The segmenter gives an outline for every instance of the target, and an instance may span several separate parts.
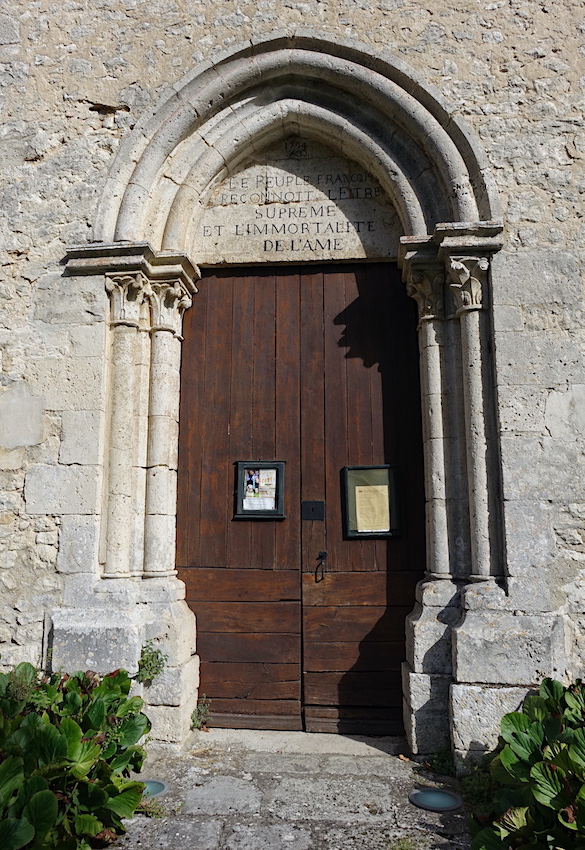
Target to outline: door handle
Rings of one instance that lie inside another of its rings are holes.
[[[317,556],[318,562],[315,571],[315,582],[319,583],[319,582],[323,580],[325,576],[325,568],[328,555],[327,551],[320,551]]]

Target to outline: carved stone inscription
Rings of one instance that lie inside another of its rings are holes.
[[[229,263],[286,262],[357,259],[362,258],[391,259],[396,256],[401,229],[395,210],[377,181],[360,164],[334,155],[320,144],[290,137],[263,153],[262,160],[231,175],[215,188],[198,226],[195,252],[199,263]]]

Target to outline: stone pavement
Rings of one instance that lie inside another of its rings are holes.
[[[431,778],[414,772],[415,763],[396,757],[405,748],[401,739],[281,732],[215,729],[193,734],[187,746],[180,751],[153,746],[140,778],[162,779],[170,788],[156,800],[165,811],[162,817],[150,818],[140,815],[128,822],[128,833],[116,846],[128,850],[323,850],[463,850],[469,847],[465,813],[439,815],[415,808],[408,801],[408,792],[419,786],[433,784]]]

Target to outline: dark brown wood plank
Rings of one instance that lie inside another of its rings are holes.
[[[232,314],[233,333],[232,348],[229,354],[231,361],[229,438],[230,461],[232,465],[239,460],[246,460],[253,457],[252,438],[254,417],[253,400],[253,386],[254,342],[252,334],[255,300],[255,277],[243,273],[237,280],[234,291]],[[229,515],[226,519],[227,525],[227,557],[225,566],[239,568],[247,566],[249,559],[251,531],[251,522],[231,522]],[[225,270],[224,275],[234,274],[229,270]],[[233,486],[235,487],[235,468]]]
[[[241,633],[231,634],[198,632],[197,641],[197,651],[201,658],[207,661],[269,663],[300,663],[300,643],[297,635],[283,635],[276,633],[256,634],[245,634]]]
[[[288,569],[297,565],[300,594],[300,467],[299,460],[301,451],[300,438],[300,391],[302,374],[300,360],[300,301],[301,281],[298,269],[285,270],[276,276],[276,395],[275,399],[276,417],[276,458],[287,461],[285,469],[285,503],[286,519],[276,530],[276,546],[275,569]]]
[[[281,570],[277,572],[272,570],[200,568],[183,569],[180,576],[186,585],[186,599],[192,603],[209,601],[224,602],[242,602],[247,601],[260,602],[283,601],[297,601],[299,597],[299,570]]]
[[[301,711],[301,705],[299,700],[283,700],[225,699],[218,698],[212,700],[211,707],[212,717],[214,711],[220,714],[227,714],[231,713],[236,714],[250,715],[295,716],[300,715]]]
[[[254,314],[250,328],[252,335],[251,344],[253,348],[253,376],[252,395],[249,401],[253,409],[252,450],[251,460],[283,460],[276,457],[276,405],[275,330],[275,272],[272,268],[256,269],[254,280],[255,293]],[[274,568],[276,563],[275,538],[278,524],[274,522],[250,521],[250,548],[248,556],[250,565],[257,568]]]
[[[402,735],[404,731],[401,708],[387,708],[381,709],[374,707],[354,708],[344,711],[341,715],[337,709],[326,709],[309,706],[305,710],[305,727],[307,732],[322,732],[348,734],[387,735]]]
[[[357,642],[339,641],[337,642],[315,642],[307,645],[303,660],[303,667],[306,672],[331,671],[375,671],[384,673],[387,669],[397,669],[405,658],[403,641],[389,641]]]
[[[226,518],[231,508],[232,485],[232,471],[228,460],[229,444],[228,428],[230,399],[229,379],[232,330],[231,316],[233,282],[231,278],[216,277],[208,286],[207,335],[205,354],[206,362],[214,367],[206,370],[206,402],[203,409],[196,411],[195,415],[205,426],[202,430],[198,449],[202,455],[200,514],[200,563],[210,566],[224,566],[226,562]]]
[[[327,273],[327,280],[324,289],[324,309],[325,405],[325,453],[326,459],[325,472],[326,478],[328,571],[339,571],[346,572],[354,568],[356,548],[343,539],[342,502],[340,488],[340,471],[348,462],[347,442],[348,438],[347,359],[347,352],[338,345],[343,334],[338,324],[345,313],[345,267],[332,267]]]
[[[300,680],[293,682],[283,682],[275,681],[269,684],[247,683],[224,681],[211,683],[207,680],[202,671],[200,690],[213,700],[222,699],[253,700],[300,700],[301,694],[301,685]]]
[[[247,683],[298,682],[300,669],[298,664],[236,663],[218,663],[201,662],[201,674],[205,681],[213,683],[220,682]]]
[[[208,726],[219,728],[256,729],[260,729],[290,731],[303,731],[303,726],[302,719],[300,714],[292,716],[272,716],[268,714],[261,716],[249,715],[232,713],[226,714],[217,712],[212,714],[211,720]]]
[[[342,607],[323,607],[307,607],[304,611],[304,632],[308,641],[364,641],[372,642],[379,641],[397,641],[403,639],[405,628],[405,618],[410,608],[395,608],[388,612],[385,608],[372,606]]]
[[[301,501],[325,501],[325,512],[328,508],[325,490],[325,474],[324,441],[325,437],[324,380],[324,353],[323,296],[324,281],[323,268],[311,267],[303,271],[301,283],[300,349],[302,381],[301,388]],[[318,552],[327,550],[326,535],[327,523],[322,521],[301,520],[302,569],[312,574],[317,564]]]
[[[279,634],[299,635],[300,627],[300,605],[296,602],[202,602],[193,606],[196,614],[198,630],[202,632],[239,633],[273,633],[277,627]]]
[[[322,582],[316,583],[313,576],[306,573],[303,577],[303,604],[308,606],[323,605],[348,606],[373,605],[382,605],[388,602],[388,606],[404,607],[414,603],[414,597],[418,576],[410,571],[393,571],[388,573],[378,572],[371,576],[365,581],[360,573],[329,573]]]
[[[400,670],[384,673],[349,672],[345,673],[306,673],[304,681],[304,698],[306,704],[351,706],[391,706],[400,707],[402,703],[401,680]]]

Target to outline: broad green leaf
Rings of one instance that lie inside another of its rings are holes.
[[[63,713],[67,715],[76,715],[80,712],[83,703],[80,695],[75,691],[69,691],[64,695],[63,706]]]
[[[533,722],[525,732],[518,732],[512,736],[509,745],[517,756],[521,759],[533,764],[542,759],[542,747],[544,739],[544,734],[542,726]]]
[[[8,756],[0,765],[0,806],[6,806],[14,790],[20,786],[24,779],[23,768],[23,759],[15,756]]]
[[[509,745],[506,745],[499,756],[501,764],[512,778],[521,782],[528,782],[530,779],[530,768],[528,764],[522,760],[514,753]]]
[[[497,823],[500,828],[500,831],[505,830],[507,834],[513,834],[527,825],[527,814],[530,809],[526,806],[524,807],[520,807],[510,808],[498,819]]]
[[[565,791],[564,786],[565,772],[560,768],[556,768],[548,763],[541,762],[533,766],[530,772],[531,780],[531,787],[535,798],[546,807],[558,810],[567,806],[571,801]]]
[[[44,838],[49,830],[54,826],[57,816],[58,807],[56,795],[50,790],[46,789],[40,791],[33,795],[23,810],[24,817],[33,825],[35,832],[35,838],[38,840]]]
[[[48,788],[48,783],[46,779],[39,775],[34,775],[24,780],[24,781],[18,790],[17,800],[16,802],[18,807],[22,808],[26,805],[33,795]]]
[[[564,694],[565,689],[561,683],[555,680],[546,677],[541,684],[538,694],[546,700],[550,700],[556,704],[559,704]]]
[[[32,840],[35,834],[33,826],[26,819],[18,819],[8,818],[0,821],[0,847],[4,850],[19,850]]]
[[[78,784],[78,798],[80,807],[85,810],[90,812],[95,811],[104,806],[109,797],[107,793],[100,785],[87,782]]]
[[[66,754],[68,758],[75,758],[75,754],[79,747],[83,733],[81,728],[71,717],[65,717],[61,720],[60,727],[61,734],[63,734],[67,742],[67,752]]]
[[[150,730],[151,725],[149,719],[143,714],[139,714],[125,719],[121,727],[121,735],[119,742],[119,747],[127,747],[137,743],[140,738]]]
[[[545,736],[547,741],[550,742],[557,740],[562,733],[563,728],[561,720],[559,716],[550,716],[544,720],[543,725]]]
[[[106,704],[103,698],[97,697],[92,703],[86,712],[86,716],[89,720],[93,729],[97,730],[101,730],[105,720],[106,714]]]
[[[71,772],[76,779],[80,779],[86,776],[99,758],[101,754],[101,747],[89,741],[80,743],[72,756]]]
[[[493,827],[486,827],[477,834],[473,840],[471,846],[472,850],[509,850],[509,841],[498,836]]]
[[[142,698],[135,696],[123,702],[116,712],[116,717],[123,717],[130,713],[136,714],[140,712],[144,706],[144,702]]]
[[[541,696],[531,695],[525,698],[522,708],[523,713],[527,715],[532,722],[543,722],[550,714],[546,706],[546,701]]]
[[[102,823],[96,816],[89,814],[75,814],[73,821],[75,832],[79,835],[86,835],[93,837],[99,833],[104,828]]]
[[[31,683],[37,680],[37,671],[34,666],[27,662],[21,662],[14,668],[13,675],[14,678]]]
[[[135,749],[133,747],[129,747],[114,757],[110,762],[110,766],[113,772],[119,773],[124,770],[128,765],[135,753]]]
[[[529,717],[519,712],[512,712],[505,715],[501,721],[501,735],[507,743],[510,743],[518,732],[525,732],[531,725],[531,721]]]
[[[40,766],[53,764],[60,761],[66,756],[67,750],[67,740],[59,731],[56,727],[48,725],[44,725],[36,730],[29,744],[29,749],[30,755],[37,759]]]
[[[106,808],[125,818],[131,817],[140,802],[145,787],[143,783],[131,782],[116,796],[112,796],[110,800],[105,805]]]

